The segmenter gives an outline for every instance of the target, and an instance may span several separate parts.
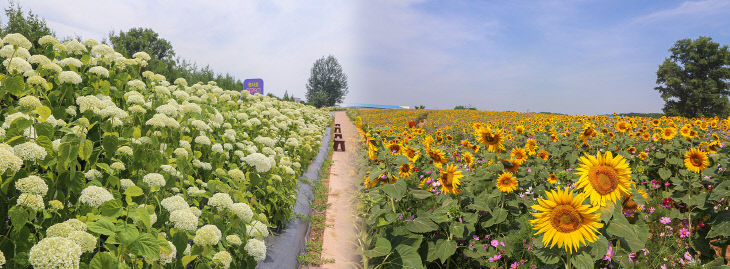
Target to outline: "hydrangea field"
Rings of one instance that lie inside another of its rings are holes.
[[[60,42],[50,35],[39,39],[41,54],[30,55],[31,42],[20,34],[9,34],[0,40],[2,64],[0,78],[0,268],[251,268],[266,257],[265,239],[272,229],[279,229],[292,217],[291,208],[296,199],[297,180],[319,148],[323,130],[332,120],[327,112],[307,106],[218,87],[214,82],[189,85],[184,79],[167,78],[144,69],[151,57],[142,51],[127,58],[95,40]]]
[[[665,117],[655,118],[612,116],[573,116],[527,113],[460,110],[358,110],[353,117],[364,133],[367,165],[363,179],[364,190],[360,198],[366,234],[364,260],[368,268],[710,268],[725,264],[730,240],[730,171],[730,151],[728,146],[730,119]]]

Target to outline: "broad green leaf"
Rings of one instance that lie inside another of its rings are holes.
[[[118,264],[118,262],[113,255],[109,252],[97,252],[91,260],[89,267],[91,269],[112,269],[117,268]]]
[[[414,233],[424,233],[433,231],[437,229],[438,229],[438,225],[433,222],[430,218],[424,217],[418,217],[411,221],[407,221],[405,227],[410,231]]]
[[[123,224],[119,229],[117,233],[117,237],[120,243],[130,246],[128,245],[130,245],[139,238],[140,234],[139,235],[139,230],[134,226],[130,224]]]
[[[44,122],[40,123],[35,123],[34,127],[38,136],[54,137],[54,132],[55,132],[54,128],[51,124]]]
[[[391,184],[387,184],[381,187],[381,188],[385,194],[386,194],[390,197],[396,200],[398,200],[402,199],[406,192],[407,187],[405,181],[406,180],[399,180],[398,182]]]
[[[573,266],[577,269],[590,269],[594,268],[594,261],[592,257],[587,253],[583,252],[578,255],[574,255],[571,262]]]
[[[450,232],[453,237],[458,239],[463,238],[464,234],[465,226],[463,223],[455,222],[451,224],[449,228]]]
[[[393,264],[401,268],[406,268],[415,269],[424,268],[422,262],[422,258],[418,253],[416,249],[408,245],[402,244],[395,248],[397,254],[393,262]]]
[[[599,260],[606,256],[608,250],[609,244],[608,240],[602,235],[595,241],[595,242],[590,245],[591,247],[591,254],[593,258],[594,261]]]
[[[188,241],[188,237],[185,231],[178,230],[173,234],[172,238],[172,242],[175,247],[176,247],[177,253],[177,257],[178,257],[182,256],[184,251],[186,248]]]
[[[52,113],[51,109],[49,107],[45,106],[40,106],[35,109],[35,113],[37,113],[41,122],[45,122]]]
[[[452,240],[448,240],[440,239],[439,240],[436,244],[436,249],[439,249],[438,254],[442,264],[450,257],[456,252],[457,246],[456,242]]]
[[[658,170],[658,172],[659,176],[663,179],[665,180],[669,179],[672,175],[672,172],[668,169],[664,167],[663,167]]]
[[[199,255],[193,255],[191,256],[184,256],[182,257],[182,261],[183,267],[187,268],[187,265],[191,262],[195,260],[198,256]]]
[[[83,160],[89,160],[93,151],[93,142],[90,140],[84,140],[82,144],[79,148],[79,154],[78,156]]]
[[[96,222],[87,223],[88,230],[91,232],[99,234],[110,235],[115,234],[116,230],[116,228],[112,222],[106,219],[102,218],[95,221]]]
[[[425,190],[410,190],[409,193],[415,198],[420,200],[423,199],[428,198],[433,196],[433,193]]]
[[[129,244],[129,251],[135,254],[151,258],[155,258],[159,257],[160,253],[160,246],[158,241],[156,237],[146,233],[145,233],[138,236],[136,240],[135,240]]]
[[[105,135],[103,138],[102,143],[105,153],[107,157],[111,157],[114,156],[118,147],[118,140],[117,136],[111,135]]]
[[[15,75],[6,78],[3,84],[8,92],[17,97],[21,97],[27,94],[28,93],[24,90],[26,86],[24,79],[22,75]]]
[[[365,251],[365,256],[370,257],[379,257],[384,256],[390,253],[391,251],[391,246],[390,242],[386,239],[382,237],[377,237],[374,248],[369,250]]]
[[[124,194],[131,197],[135,197],[140,196],[144,194],[143,190],[140,187],[136,186],[130,186],[125,190]]]
[[[121,215],[123,210],[121,201],[114,199],[103,203],[102,204],[99,209],[101,214],[101,215],[113,218],[115,218]]]
[[[24,208],[20,206],[12,206],[8,211],[8,215],[10,218],[12,225],[19,228],[22,227],[31,220],[31,216],[27,209]]]
[[[505,221],[508,215],[508,211],[506,209],[500,208],[496,208],[492,213],[492,218],[491,218],[483,223],[483,226],[486,228],[490,227],[494,225],[499,224]]]

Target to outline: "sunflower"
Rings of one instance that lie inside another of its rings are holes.
[[[537,146],[537,142],[535,139],[529,138],[531,139],[527,139],[525,147],[528,152],[530,155],[534,155],[536,154]]]
[[[641,206],[640,208],[637,203],[634,201],[632,193],[628,193],[622,197],[622,206],[624,211],[628,211],[628,210],[636,212],[637,211],[641,210]],[[648,195],[644,190],[636,188],[637,192],[645,199],[647,199]]]
[[[547,179],[547,181],[552,184],[558,183],[557,182],[557,176],[555,175],[556,174],[550,173]]]
[[[363,184],[366,188],[372,188],[376,186],[379,182],[380,177],[371,180],[368,172],[364,177]]]
[[[622,133],[627,131],[631,128],[631,124],[625,121],[620,121],[617,125],[617,131]]]
[[[524,126],[520,125],[516,126],[515,129],[516,133],[521,134],[523,133],[525,129],[524,130]]]
[[[472,154],[468,152],[463,155],[464,159],[464,161],[469,167],[473,166],[474,160],[474,158]]]
[[[671,127],[668,127],[663,129],[661,134],[661,138],[665,140],[669,140],[673,139],[676,135],[677,133],[676,129]]]
[[[543,243],[546,248],[550,244],[550,248],[556,245],[561,248],[563,247],[571,253],[579,248],[581,243],[595,242],[598,238],[598,229],[604,226],[600,222],[600,216],[596,211],[598,208],[583,203],[586,197],[585,194],[574,195],[572,190],[566,188],[563,190],[558,190],[546,192],[547,199],[538,198],[538,204],[531,207],[539,212],[532,214],[537,218],[531,221],[534,230],[537,230],[536,235],[543,233]]]
[[[693,130],[691,125],[689,124],[685,124],[680,130],[680,134],[685,137],[690,137],[690,134],[692,130]]]
[[[700,173],[709,166],[709,160],[707,154],[695,148],[692,148],[685,153],[684,158],[684,163],[688,170],[693,171],[697,173]]]
[[[645,161],[648,157],[648,154],[647,153],[642,151],[642,152],[639,153],[639,157],[640,159]]]
[[[444,158],[444,153],[438,149],[434,149],[428,148],[427,153],[432,160],[434,165],[435,166],[440,169],[441,168],[443,163],[447,161],[445,157]]]
[[[442,187],[442,193],[446,194],[448,193],[459,194],[459,186],[461,183],[459,179],[463,177],[462,171],[456,170],[456,166],[452,165],[447,165],[445,170],[440,170],[440,174],[439,181]]]
[[[546,151],[544,149],[540,149],[540,152],[536,155],[540,158],[544,160],[548,160],[550,154]]]
[[[716,141],[718,140],[710,142],[707,146],[707,151],[712,154],[714,154],[718,152],[719,150],[720,145],[721,145],[719,141]]]
[[[398,171],[401,178],[405,178],[409,176],[413,173],[413,165],[410,163],[404,163],[399,169]]]
[[[377,147],[373,146],[372,144],[368,144],[368,158],[373,161],[377,160]]]
[[[503,172],[497,179],[496,185],[500,192],[510,193],[517,189],[518,185],[518,181],[511,172]]]
[[[476,144],[472,144],[471,146],[470,144],[470,149],[476,153],[478,153],[480,149],[480,146]]]
[[[402,152],[403,152],[403,155],[407,157],[411,162],[415,163],[416,161],[420,156],[420,151],[416,149],[409,146],[405,146]]]
[[[632,154],[635,154],[637,150],[635,147],[632,146],[628,148],[627,151]]]
[[[592,124],[588,123],[583,127],[583,129],[579,137],[579,139],[583,140],[591,138],[595,136],[596,134],[596,132]]]
[[[475,131],[474,135],[476,136],[478,141],[488,146],[488,152],[500,152],[505,149],[503,145],[504,139],[503,135],[501,130],[493,130],[489,127],[482,127]]]
[[[651,138],[651,134],[647,132],[644,132],[641,137],[642,137],[643,140],[650,140]]]
[[[387,147],[390,153],[394,155],[400,154],[403,146],[402,145],[402,144],[395,140],[393,140],[388,142]]]
[[[631,170],[625,159],[619,155],[614,156],[609,150],[603,155],[598,151],[596,156],[586,154],[580,158],[581,163],[580,168],[576,169],[577,174],[581,176],[577,183],[576,188],[582,188],[584,193],[586,193],[590,198],[591,203],[595,206],[603,206],[610,202],[614,202],[622,197],[622,195],[626,194],[634,183],[630,180],[631,174]]]
[[[508,160],[502,159],[501,162],[504,167],[504,169],[508,171],[513,173],[517,173],[519,166],[520,168],[521,163],[514,159],[510,159]]]
[[[520,165],[524,163],[527,160],[528,156],[524,148],[518,147],[514,147],[510,152],[510,157],[511,157],[517,161]]]

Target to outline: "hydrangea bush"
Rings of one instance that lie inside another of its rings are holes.
[[[151,57],[142,51],[127,59],[106,45],[93,40],[60,42],[50,35],[40,38],[42,54],[30,55],[31,42],[19,34],[10,34],[0,39],[0,123],[0,235],[0,268],[251,268],[266,257],[265,238],[271,228],[281,228],[291,217],[291,207],[295,203],[297,179],[319,148],[323,129],[332,120],[326,111],[272,98],[222,89],[213,82],[189,85],[182,77],[171,83],[164,76],[144,70]]]

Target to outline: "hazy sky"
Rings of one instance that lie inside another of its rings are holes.
[[[337,57],[349,78],[350,92],[344,102],[452,108],[456,105],[471,105],[488,110],[545,111],[578,114],[601,114],[615,112],[660,112],[663,102],[655,90],[656,71],[675,41],[705,35],[722,44],[730,44],[730,1],[717,0],[697,1],[363,1],[316,1],[294,0],[264,1],[85,1],[23,0],[19,4],[44,18],[60,38],[72,36],[101,40],[111,31],[127,30],[132,27],[149,27],[171,42],[177,55],[203,65],[209,65],[217,72],[228,72],[239,78],[264,78],[266,91],[281,96],[286,90],[298,97],[303,97],[311,65],[318,58],[331,53]]]

